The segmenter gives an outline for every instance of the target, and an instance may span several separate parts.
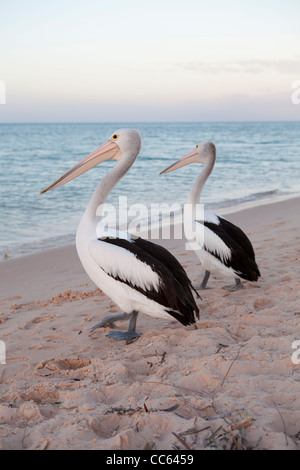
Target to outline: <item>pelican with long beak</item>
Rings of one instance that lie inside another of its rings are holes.
[[[203,168],[196,179],[189,196],[187,203],[192,205],[192,213],[195,214],[194,218],[196,239],[198,242],[197,254],[201,263],[205,270],[205,274],[199,289],[205,289],[210,275],[211,271],[218,271],[227,277],[235,277],[235,286],[225,286],[225,289],[234,290],[243,286],[241,279],[252,281],[257,281],[260,276],[260,272],[255,260],[255,254],[251,242],[242,230],[224,218],[208,211],[197,211],[197,205],[200,200],[201,192],[214,167],[216,159],[216,146],[211,142],[201,142],[189,153],[177,161],[161,172],[163,174],[171,172],[189,164],[196,163],[203,164]]]
[[[76,246],[79,257],[86,272],[94,283],[119,306],[123,313],[106,317],[91,330],[109,325],[113,327],[114,321],[129,319],[129,326],[127,331],[110,331],[107,336],[117,340],[128,340],[141,336],[135,331],[138,312],[159,318],[174,318],[184,325],[195,324],[195,317],[199,318],[199,310],[195,302],[192,292],[192,285],[184,269],[174,256],[161,246],[140,238],[134,238],[125,232],[107,229],[101,222],[101,208],[112,189],[129,170],[135,161],[141,149],[141,137],[138,131],[131,129],[122,129],[115,132],[108,141],[89,155],[58,179],[41,193],[54,189],[68,182],[106,160],[117,160],[116,164],[100,182],[93,195],[84,213],[79,225],[76,236]]]

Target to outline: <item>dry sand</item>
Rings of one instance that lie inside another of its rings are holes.
[[[292,342],[300,339],[299,262],[299,197],[287,200],[245,209],[229,214],[228,219],[242,227],[253,242],[262,276],[258,283],[244,282],[246,288],[230,293],[221,289],[229,281],[218,275],[212,276],[209,284],[212,289],[201,292],[202,300],[197,300],[201,313],[198,329],[186,328],[175,321],[167,321],[139,315],[137,329],[142,335],[138,341],[128,344],[109,339],[104,329],[89,334],[90,328],[107,314],[117,312],[118,308],[92,284],[80,264],[74,246],[53,250],[39,254],[5,261],[0,264],[1,299],[0,304],[1,340],[5,341],[7,349],[7,365],[0,365],[0,449],[210,449],[214,448],[300,449],[300,364],[293,364],[292,357]],[[183,242],[173,240],[166,244],[185,267],[194,284],[198,284],[204,272],[192,251],[185,252]],[[125,323],[119,323],[118,328],[126,328]]]

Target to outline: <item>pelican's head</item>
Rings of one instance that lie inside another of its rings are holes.
[[[127,160],[128,168],[133,164],[139,153],[141,148],[142,142],[141,136],[137,130],[131,129],[120,129],[113,133],[107,141],[77,164],[44,190],[39,193],[42,194],[50,190],[58,187],[70,181],[99,164],[107,160],[117,160],[115,161]]]
[[[211,142],[201,142],[196,145],[194,149],[186,155],[165,169],[159,174],[163,174],[171,172],[177,169],[192,163],[197,163],[204,164],[208,161],[214,163],[216,158],[216,149],[215,145]]]

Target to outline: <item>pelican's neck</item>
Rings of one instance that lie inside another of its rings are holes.
[[[216,157],[215,153],[212,152],[210,156],[206,160],[202,169],[202,170],[196,179],[193,186],[188,198],[187,203],[192,205],[194,208],[200,201],[200,196],[203,188],[214,167]]]
[[[103,205],[111,191],[114,187],[127,172],[133,163],[126,161],[125,153],[121,160],[105,175],[96,188],[88,205],[83,216],[83,220],[84,219],[97,224],[101,215],[101,207],[99,212],[99,206]]]

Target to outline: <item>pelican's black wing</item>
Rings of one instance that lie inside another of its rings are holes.
[[[114,245],[127,250],[135,256],[140,262],[148,265],[159,276],[159,286],[155,288],[144,287],[142,282],[136,282],[133,284],[132,280],[122,278],[119,274],[106,273],[118,280],[118,281],[123,282],[142,293],[150,299],[162,305],[168,313],[184,325],[195,323],[195,316],[199,319],[199,309],[196,304],[192,292],[192,287],[191,282],[182,266],[174,256],[167,250],[161,246],[140,238],[132,239],[132,241],[126,239],[106,237],[99,239],[103,242]]]

